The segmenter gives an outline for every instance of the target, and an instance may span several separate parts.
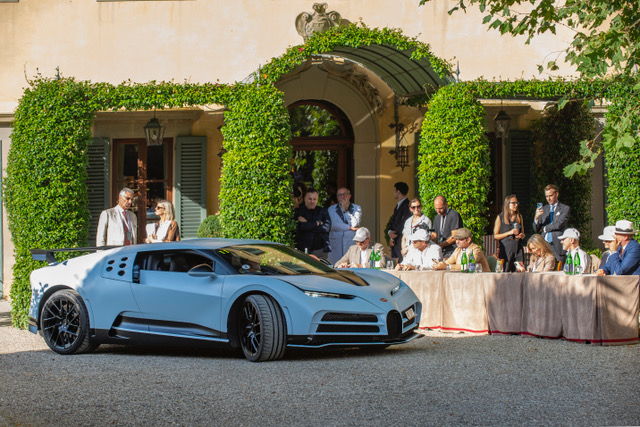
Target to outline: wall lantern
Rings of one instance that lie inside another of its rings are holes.
[[[163,137],[165,129],[160,123],[155,116],[155,111],[154,116],[144,127],[147,145],[150,146],[157,146],[162,145],[163,141]]]
[[[398,112],[398,99],[396,95],[394,98],[394,122],[389,125],[390,128],[395,130],[395,149],[390,150],[389,153],[393,155],[396,161],[396,166],[401,168],[403,171],[409,164],[409,147],[401,144],[405,135],[409,132],[409,128],[399,121]]]
[[[501,103],[501,109],[497,114],[494,119],[495,129],[496,136],[504,139],[508,138],[510,126],[510,118],[506,112],[502,108],[502,100]]]

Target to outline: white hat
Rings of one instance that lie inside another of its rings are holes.
[[[358,242],[362,242],[364,241],[368,238],[370,237],[370,233],[368,229],[364,227],[362,227],[357,230],[355,235],[353,239],[351,239]]]
[[[422,229],[417,229],[411,236],[411,241],[428,241],[429,239],[426,230]]]
[[[615,229],[615,234],[625,234],[623,235],[632,234],[636,234],[638,230],[634,230],[633,223],[633,222],[625,220],[621,220],[616,222]]]
[[[580,238],[580,234],[578,230],[574,228],[569,228],[564,231],[564,232],[559,238],[559,240],[564,240],[562,239],[569,238],[578,239]]]
[[[611,241],[615,240],[615,236],[614,235],[616,226],[608,226],[603,229],[603,234],[598,237],[598,239],[605,241]]]

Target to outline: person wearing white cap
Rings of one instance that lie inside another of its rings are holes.
[[[591,258],[586,252],[579,247],[580,232],[574,228],[567,228],[562,235],[558,239],[562,242],[562,247],[566,252],[566,257],[571,256],[572,264],[576,265],[575,259],[577,253],[580,260],[581,273],[590,272],[591,262]]]
[[[609,256],[614,252],[611,248],[611,243],[615,242],[615,236],[614,234],[615,230],[615,226],[608,226],[603,229],[603,234],[598,237],[598,239],[602,240],[606,250],[602,254],[601,261],[600,265],[604,266],[607,261]]]
[[[606,275],[640,275],[640,244],[632,238],[638,232],[634,229],[633,222],[625,220],[621,220],[616,222],[614,233],[616,239],[611,243],[610,248],[615,252],[609,256],[607,263],[600,269],[595,274],[601,276]]]
[[[349,248],[342,258],[339,259],[334,265],[334,267],[341,268],[355,267],[360,268],[365,267],[369,267],[370,258],[372,250],[379,253],[381,257],[380,262],[380,266],[386,266],[386,258],[384,254],[384,246],[379,243],[375,243],[371,241],[369,230],[365,227],[360,227],[356,232],[353,239],[356,243]]]
[[[422,270],[433,269],[435,264],[441,260],[442,260],[442,248],[438,245],[430,240],[426,230],[422,229],[419,229],[412,233],[411,240],[412,247],[408,252],[402,263],[396,266],[396,270]]]

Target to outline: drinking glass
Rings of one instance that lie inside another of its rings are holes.
[[[477,263],[475,266],[475,272],[477,273],[481,273],[482,271],[482,264]]]
[[[393,261],[389,260],[386,264],[386,268],[392,270],[394,267],[394,265]]]

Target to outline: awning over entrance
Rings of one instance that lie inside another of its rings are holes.
[[[453,79],[443,79],[433,70],[428,58],[423,58],[419,60],[411,59],[411,50],[399,50],[394,47],[386,45],[369,45],[356,48],[341,46],[325,54],[340,56],[360,64],[372,71],[390,86],[398,96],[411,96],[425,93],[425,89],[430,92],[428,86],[435,88],[451,83]]]

